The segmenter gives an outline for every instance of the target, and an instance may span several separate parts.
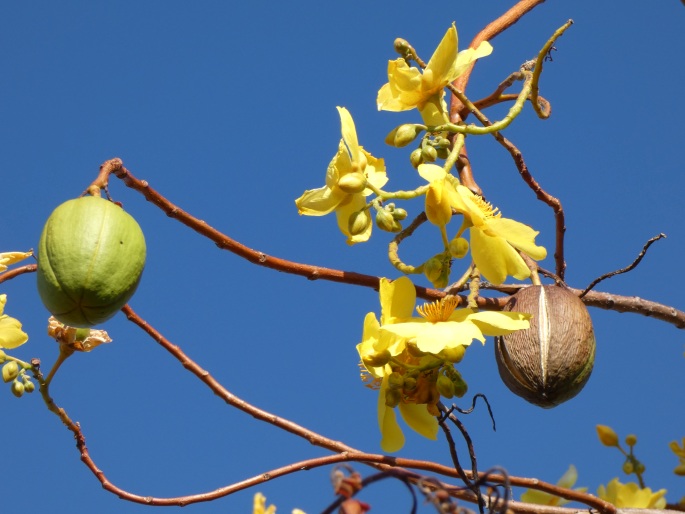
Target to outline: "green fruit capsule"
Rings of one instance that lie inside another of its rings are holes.
[[[145,262],[146,246],[142,231],[135,219],[113,202],[98,197],[86,196],[65,202],[56,208],[47,220],[40,239],[37,256],[38,260],[37,280],[39,294],[44,304],[56,319],[67,325],[75,327],[90,327],[104,322],[114,316],[133,295],[139,283]]]

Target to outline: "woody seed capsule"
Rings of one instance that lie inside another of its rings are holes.
[[[496,338],[495,352],[500,376],[510,390],[527,401],[545,408],[551,408],[565,402],[579,393],[589,378],[594,364],[595,348],[595,338],[589,313],[581,300],[568,290],[557,286],[530,286],[517,292],[506,305],[504,311],[527,312],[533,314],[529,328]]]

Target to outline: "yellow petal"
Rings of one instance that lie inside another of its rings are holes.
[[[446,173],[444,169],[440,166],[433,164],[420,164],[417,170],[420,176],[430,183],[436,181],[444,181],[446,177]]]
[[[345,142],[350,153],[353,161],[359,162],[359,145],[355,125],[351,115],[347,109],[343,107],[337,107],[340,116],[341,124],[341,130],[344,142]]]
[[[446,225],[450,222],[452,215],[452,209],[449,197],[445,189],[445,181],[436,180],[430,183],[425,196],[425,212],[428,219],[432,224],[442,227]]]
[[[453,24],[445,34],[443,38],[430,59],[424,71],[424,76],[430,77],[430,81],[424,82],[424,87],[428,90],[435,90],[440,89],[452,80],[457,60],[458,37],[455,25]]]
[[[337,208],[341,201],[345,199],[346,194],[339,190],[334,190],[325,186],[317,189],[305,191],[302,196],[295,200],[299,215],[320,216],[328,214]]]
[[[5,252],[0,254],[0,273],[6,271],[8,266],[12,265],[25,259],[33,255],[33,252]]]
[[[546,258],[547,252],[544,247],[535,245],[535,237],[540,233],[529,226],[514,220],[505,218],[494,218],[486,220],[487,232],[491,235],[497,235],[506,239],[511,245],[525,253],[535,260],[542,260]]]
[[[486,311],[481,311],[470,316],[470,321],[477,325],[484,335],[489,336],[493,336],[506,335],[515,331],[529,328],[529,320],[532,316],[526,313],[514,312]]]
[[[452,80],[456,79],[459,76],[477,59],[492,54],[493,49],[489,42],[485,41],[480,43],[476,49],[469,48],[460,52],[457,57],[455,67],[454,65]]]
[[[520,255],[507,242],[504,238],[489,236],[475,227],[470,229],[471,251],[474,261],[479,270],[488,281],[494,284],[501,284],[509,275],[521,280],[530,276],[530,271]]]
[[[387,407],[385,403],[385,392],[387,388],[388,379],[387,374],[383,379],[379,393],[378,402],[378,420],[381,433],[381,447],[384,452],[391,453],[398,451],[404,446],[405,439],[401,429],[397,421],[394,409]]]
[[[425,404],[408,404],[400,403],[398,407],[403,419],[407,424],[411,428],[416,432],[425,437],[432,440],[436,440],[439,426],[436,417],[429,414]]]
[[[22,324],[16,319],[3,314],[0,318],[0,348],[13,349],[25,343],[28,339],[28,335],[21,330]]]
[[[345,200],[338,205],[335,211],[339,229],[343,234],[347,236],[347,244],[354,244],[367,241],[371,235],[373,223],[369,223],[364,231],[358,234],[351,234],[349,230],[349,225],[350,217],[355,213],[363,209],[366,205],[366,200],[362,194],[351,194],[346,196]]]
[[[385,278],[381,279],[379,291],[381,306],[381,325],[391,324],[406,319],[411,318],[413,312],[416,299],[416,292],[415,287],[412,282],[408,277],[403,276],[392,282]]]
[[[384,159],[375,157],[361,147],[359,147],[363,155],[366,157],[367,163],[366,167],[364,171],[368,182],[375,187],[380,189],[387,183],[388,179],[385,167]],[[372,190],[367,188],[363,192],[364,197],[372,194]]]

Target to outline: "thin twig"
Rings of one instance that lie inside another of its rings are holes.
[[[665,233],[660,233],[660,234],[649,239],[635,260],[628,266],[621,269],[604,274],[591,282],[581,293],[578,297],[582,298],[599,283],[604,280],[617,275],[628,272],[635,268],[641,261],[645,255],[649,247],[656,241],[666,237]]]

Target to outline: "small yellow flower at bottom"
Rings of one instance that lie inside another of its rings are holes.
[[[654,492],[649,488],[640,488],[638,484],[631,482],[624,484],[619,482],[618,478],[614,478],[607,486],[600,485],[597,491],[597,495],[602,499],[611,503],[619,508],[640,508],[663,509],[666,507],[666,502],[665,495],[667,491],[664,489]]]
[[[271,505],[266,508],[266,497],[261,493],[259,492],[254,495],[253,506],[253,514],[276,514],[276,505]],[[298,509],[293,509],[292,514],[305,514],[302,510]]]

